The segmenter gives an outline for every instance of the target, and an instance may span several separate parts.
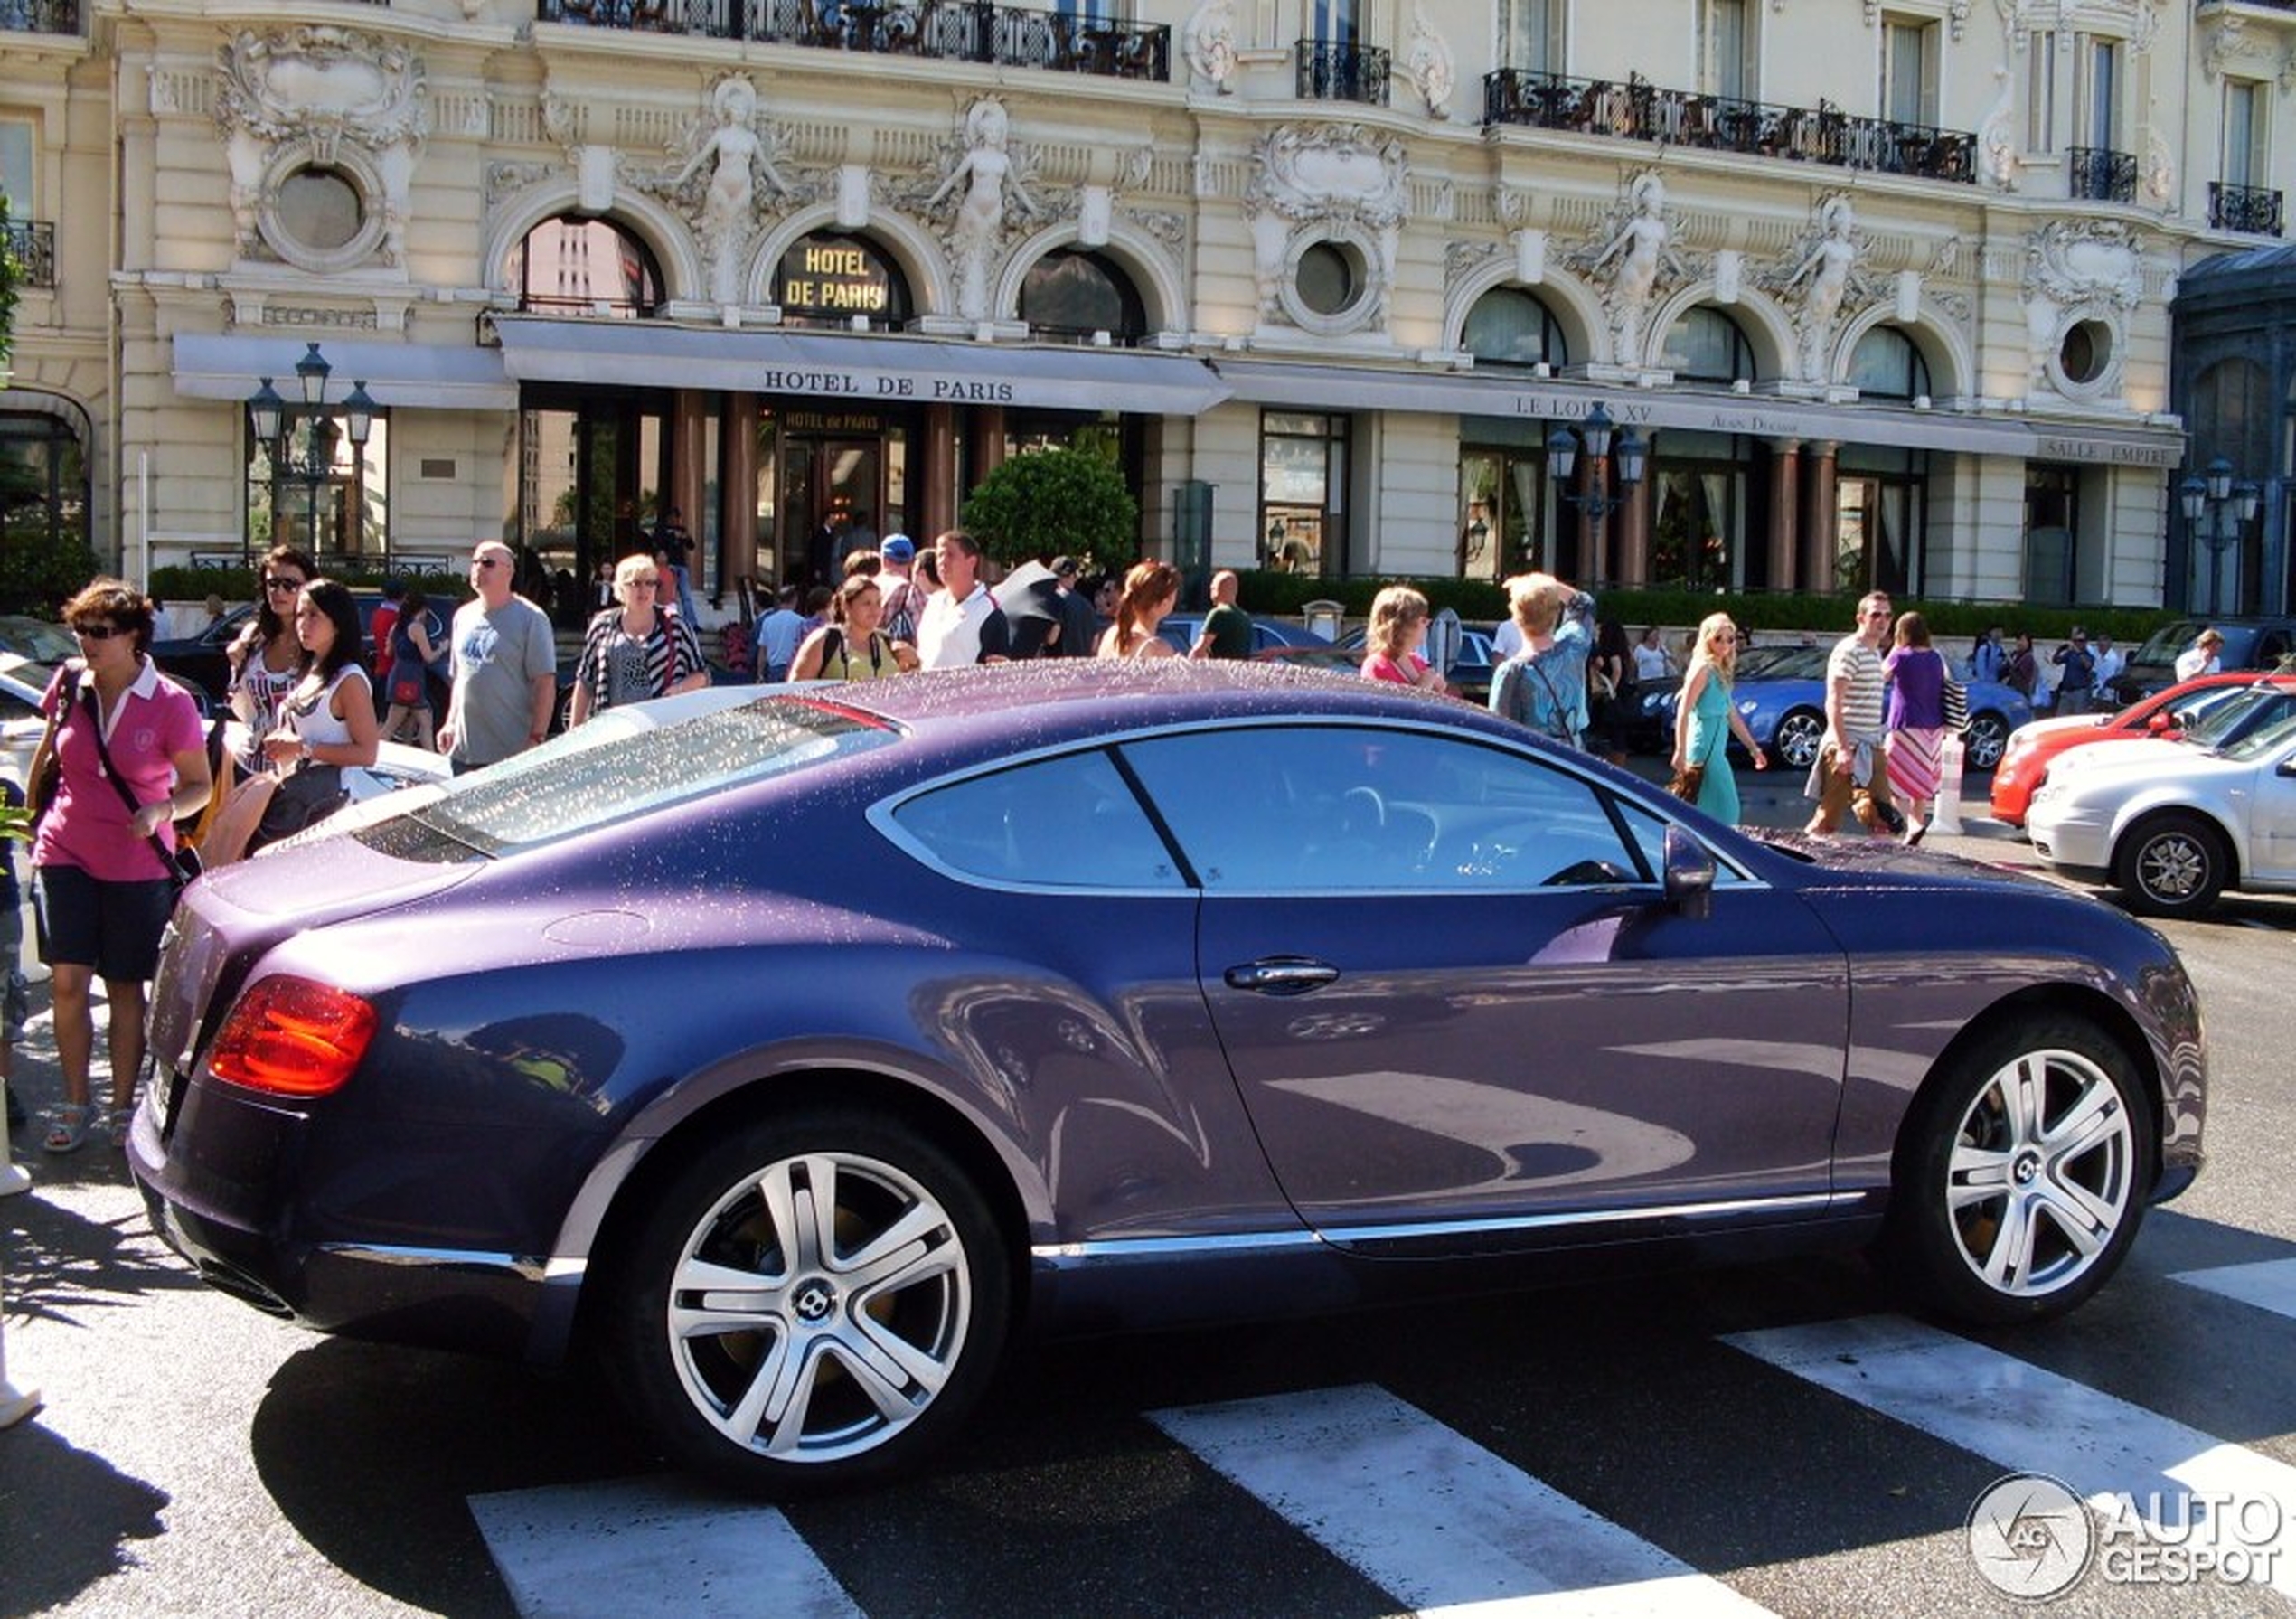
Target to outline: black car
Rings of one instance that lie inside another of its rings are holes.
[[[2269,673],[2280,669],[2296,650],[2296,617],[2244,618],[2182,618],[2161,628],[2132,653],[2112,686],[2119,706],[2127,706],[2166,689],[2178,681],[2174,666],[2177,657],[2193,645],[2204,629],[2214,627],[2224,640],[2218,651],[2218,666],[2225,673],[2246,670]]]
[[[160,669],[197,691],[204,692],[212,702],[221,705],[227,694],[231,678],[227,650],[245,627],[257,608],[250,603],[235,607],[194,636],[154,642],[150,654]],[[378,591],[353,591],[364,635],[364,656],[371,669],[376,650],[372,627],[372,617],[384,600]]]

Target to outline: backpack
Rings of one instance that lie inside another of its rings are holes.
[[[880,628],[890,640],[913,644],[916,639],[920,592],[913,579],[903,579],[897,589],[887,592]]]

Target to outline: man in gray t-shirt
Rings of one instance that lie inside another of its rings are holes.
[[[500,761],[545,739],[556,699],[555,644],[550,621],[539,607],[513,593],[513,555],[499,541],[484,541],[475,549],[470,573],[477,598],[456,610],[451,630],[451,696],[437,741],[457,775]]]

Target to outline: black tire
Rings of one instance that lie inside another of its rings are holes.
[[[1989,772],[1996,767],[2006,750],[2010,728],[2003,716],[1991,710],[1972,714],[1962,734],[1964,766],[1971,771]]]
[[[1781,719],[1772,738],[1771,751],[1785,765],[1796,770],[1806,771],[1815,764],[1823,740],[1826,722],[1822,712],[1806,708],[1795,708]]]
[[[2125,1050],[2087,1021],[2058,1013],[1998,1027],[1957,1053],[1927,1083],[1900,1130],[1884,1251],[1902,1281],[1934,1308],[1963,1322],[1998,1326],[2043,1319],[2076,1308],[2113,1275],[2134,1239],[2154,1178],[2158,1124]]]
[[[2122,837],[2115,854],[2115,884],[2124,892],[2131,909],[2150,916],[2188,918],[2208,911],[2231,877],[2231,857],[2217,826],[2200,815],[2179,812],[2157,814],[2144,819]]]
[[[736,1129],[644,1190],[646,1211],[606,1270],[600,1322],[604,1365],[641,1431],[676,1461],[744,1490],[787,1498],[850,1487],[911,1467],[955,1430],[985,1389],[1009,1328],[1012,1293],[1005,1247],[986,1200],[951,1155],[904,1122],[858,1110],[817,1106]],[[821,1196],[829,1200],[826,1246],[801,1217]],[[778,1386],[759,1391],[757,1371],[783,1351]],[[865,1257],[890,1232],[899,1239],[871,1265]]]

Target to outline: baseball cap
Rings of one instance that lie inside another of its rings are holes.
[[[912,541],[905,535],[897,533],[886,537],[880,544],[880,557],[895,561],[908,561],[913,560],[916,549]]]

